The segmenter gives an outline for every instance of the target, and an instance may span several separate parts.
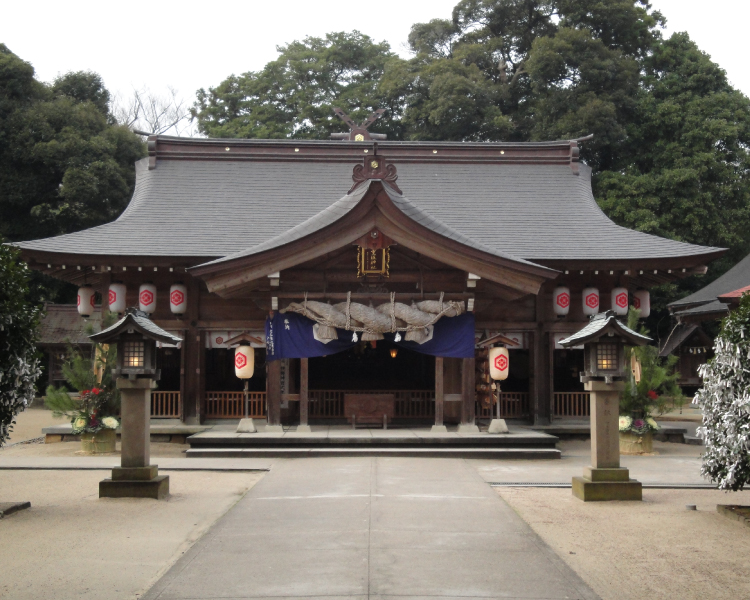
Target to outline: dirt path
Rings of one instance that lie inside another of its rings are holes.
[[[642,503],[618,502],[585,503],[573,498],[570,489],[498,488],[498,492],[537,533],[605,600],[643,598],[712,600],[750,598],[750,528],[716,513],[716,504],[750,504],[750,491],[729,494],[712,490],[644,490]],[[697,504],[697,511],[686,511],[685,504]]]

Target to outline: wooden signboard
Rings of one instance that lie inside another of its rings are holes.
[[[392,394],[344,394],[344,405],[345,417],[351,422],[354,417],[354,424],[384,424],[384,415],[387,422],[392,422],[395,414],[395,396]]]

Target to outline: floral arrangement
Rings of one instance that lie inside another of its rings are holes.
[[[639,435],[645,434],[649,432],[654,432],[659,430],[659,427],[655,420],[651,417],[641,418],[635,418],[628,416],[619,416],[619,432],[632,432]]]
[[[71,423],[74,434],[89,433],[96,433],[103,429],[116,429],[120,426],[117,418],[113,416],[105,416],[111,403],[110,394],[105,390],[95,387],[89,390],[85,390],[81,391],[78,400],[80,408],[71,415]]]

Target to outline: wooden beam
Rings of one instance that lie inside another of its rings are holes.
[[[435,426],[443,426],[444,422],[444,374],[443,357],[436,356],[435,359]]]
[[[300,412],[300,425],[304,426],[308,425],[309,406],[308,389],[308,368],[309,358],[300,358],[300,386],[299,390]]]

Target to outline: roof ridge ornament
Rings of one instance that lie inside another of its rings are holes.
[[[388,137],[384,134],[370,133],[367,129],[385,113],[385,109],[376,109],[361,125],[357,125],[343,110],[337,107],[333,107],[334,113],[346,123],[350,128],[349,133],[331,133],[331,139],[337,139],[347,141],[354,141],[359,142],[373,140],[384,140]]]
[[[387,163],[386,160],[377,154],[377,141],[373,145],[373,154],[364,157],[363,164],[358,164],[354,166],[352,176],[353,184],[348,193],[349,195],[358,187],[365,182],[371,180],[379,180],[388,183],[398,194],[403,195],[403,193],[396,183],[398,178],[397,169],[395,165],[391,163]]]

